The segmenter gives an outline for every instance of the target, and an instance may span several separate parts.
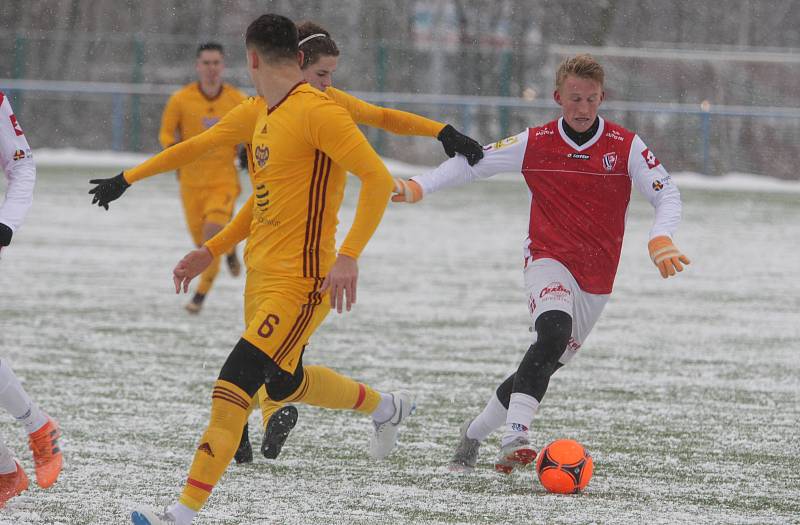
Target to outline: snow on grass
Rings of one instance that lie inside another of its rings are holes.
[[[482,448],[478,470],[469,475],[452,475],[445,469],[463,419],[476,415],[499,382],[514,370],[531,340],[521,274],[521,244],[527,219],[525,190],[518,180],[506,178],[443,192],[413,206],[392,205],[360,263],[359,302],[353,313],[329,316],[306,352],[307,363],[325,364],[381,389],[410,388],[418,394],[418,411],[401,433],[399,449],[386,461],[376,464],[365,455],[370,422],[358,414],[300,407],[300,419],[279,460],[231,466],[198,520],[198,524],[315,523],[791,523],[800,515],[800,475],[797,470],[800,375],[800,281],[796,278],[800,209],[793,193],[717,192],[691,186],[684,188],[684,221],[675,241],[694,261],[678,279],[662,280],[647,257],[646,242],[653,211],[635,196],[614,296],[579,356],[556,374],[534,424],[533,437],[538,448],[562,436],[582,441],[595,459],[595,474],[584,495],[548,496],[530,471],[502,478],[491,469],[500,436],[493,435]],[[113,175],[113,169],[41,168],[33,211],[0,263],[0,358],[8,358],[37,402],[62,423],[67,466],[58,484],[47,492],[34,487],[0,510],[0,524],[123,524],[132,504],[164,505],[177,498],[208,415],[211,384],[240,333],[243,281],[221,272],[202,315],[189,318],[181,308],[188,297],[173,294],[170,273],[174,263],[190,248],[173,176],[167,175],[135,185],[109,212],[89,206],[87,178]],[[2,414],[4,439],[33,474],[22,428]],[[353,214],[357,185],[350,184],[342,214],[344,234]],[[256,414],[250,428],[255,447],[261,443]]]

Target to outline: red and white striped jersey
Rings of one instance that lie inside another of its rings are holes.
[[[589,141],[579,146],[564,132],[561,119],[525,131],[517,135],[484,147],[485,157],[474,166],[469,166],[465,158],[459,155],[445,162],[431,172],[412,178],[422,186],[424,194],[501,173],[518,172],[523,176],[530,193],[530,214],[527,237],[524,244],[526,261],[547,258],[555,259],[566,266],[584,291],[595,294],[611,294],[619,261],[632,183],[655,207],[655,221],[650,233],[651,238],[661,235],[672,236],[680,221],[681,209],[680,193],[668,173],[654,155],[637,135],[618,125],[600,118],[597,132]]]
[[[8,226],[14,232],[20,227],[25,216],[32,203],[36,174],[35,165],[32,158],[32,154],[22,129],[15,116],[8,100],[0,91],[0,163],[7,179],[7,186],[5,199],[0,207],[0,222]]]

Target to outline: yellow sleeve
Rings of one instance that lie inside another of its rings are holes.
[[[123,176],[127,182],[131,184],[142,179],[161,173],[174,170],[201,157],[214,148],[225,146],[233,146],[251,141],[260,106],[244,101],[222,117],[220,121],[209,129],[198,135],[169,147],[136,167],[125,171]]]
[[[248,237],[253,216],[253,209],[254,197],[252,193],[248,200],[234,217],[223,229],[210,239],[204,243],[214,257],[227,253],[237,244]]]
[[[159,135],[159,141],[163,148],[167,148],[179,141],[178,137],[180,120],[180,101],[179,94],[177,93],[172,95],[169,99],[162,115],[161,125]]]
[[[346,109],[356,123],[382,129],[395,134],[405,135],[437,137],[440,131],[444,128],[445,124],[408,112],[376,106],[335,88],[329,87],[325,92],[337,103]]]
[[[312,144],[325,153],[336,163],[362,180],[354,222],[339,250],[340,254],[354,258],[358,258],[379,224],[388,203],[393,187],[393,180],[388,170],[344,108],[330,101],[315,105],[307,112],[309,134]]]

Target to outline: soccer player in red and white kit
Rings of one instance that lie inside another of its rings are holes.
[[[597,115],[604,96],[604,71],[590,55],[579,55],[565,60],[557,70],[554,98],[563,110],[560,118],[485,147],[483,160],[471,167],[460,155],[443,163],[435,170],[407,181],[396,180],[394,201],[414,202],[432,192],[501,173],[521,172],[530,195],[530,220],[524,247],[524,275],[536,337],[515,373],[508,377],[494,392],[482,412],[462,425],[461,439],[450,466],[453,471],[474,469],[481,442],[504,424],[500,455],[495,464],[496,471],[507,473],[532,462],[537,454],[529,440],[529,428],[554,372],[573,357],[582,346],[610,297],[618,265],[632,186],[642,193],[656,209],[648,249],[663,278],[679,273],[689,261],[671,241],[681,218],[681,196],[671,177],[638,135]]]
[[[36,173],[31,151],[23,132],[4,93],[0,92],[0,165],[7,178],[7,190],[4,202],[0,206],[0,252],[10,244],[13,234],[20,226],[24,217],[31,205]],[[37,483],[46,489],[55,483],[62,468],[62,457],[58,442],[60,432],[56,423],[40,410],[27,394],[5,358],[0,358],[0,406],[8,411],[14,418],[25,426],[34,458]],[[11,498],[27,489],[29,484],[28,478],[21,466],[2,440],[0,440],[0,508]]]

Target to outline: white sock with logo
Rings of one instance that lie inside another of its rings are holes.
[[[506,420],[507,414],[507,410],[498,399],[496,393],[493,393],[487,404],[483,410],[470,424],[467,430],[466,434],[468,438],[483,441],[493,432],[502,426]]]
[[[181,503],[176,503],[168,508],[168,512],[175,518],[177,525],[190,525],[194,518],[199,513]]]
[[[395,413],[394,397],[392,394],[380,393],[381,399],[378,406],[372,414],[371,413],[373,420],[377,423],[384,423],[392,418]]]
[[[0,475],[5,474],[10,474],[16,472],[17,468],[15,460],[13,455],[2,440],[0,440]]]
[[[528,431],[534,416],[540,403],[533,397],[529,395],[521,393],[512,393],[510,399],[509,407],[506,419],[505,431],[502,437],[501,446],[506,446],[515,439],[520,437],[528,439]]]
[[[0,360],[0,405],[5,409],[18,421],[23,423],[28,434],[30,434],[38,430],[47,423],[47,418],[31,399],[23,388],[19,380],[10,367],[6,359]]]

